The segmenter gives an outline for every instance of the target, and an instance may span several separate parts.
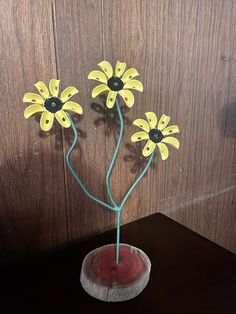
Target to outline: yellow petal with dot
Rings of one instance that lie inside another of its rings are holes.
[[[118,77],[122,76],[124,72],[126,67],[126,63],[123,63],[118,60],[116,66],[115,71],[115,75]]]
[[[178,140],[179,139],[177,139],[173,137],[166,137],[162,139],[162,142],[168,144],[173,147],[177,149],[179,149],[180,144]]]
[[[52,79],[51,78],[49,85],[49,89],[52,96],[57,97],[58,97],[59,93],[59,88],[60,80]]]
[[[142,153],[144,157],[146,157],[150,156],[156,147],[156,144],[150,140],[149,140],[144,147]]]
[[[77,103],[72,101],[69,101],[65,103],[62,108],[64,110],[71,111],[76,113],[80,115],[84,112],[83,111],[82,106]]]
[[[156,128],[157,124],[157,117],[155,113],[153,112],[146,112],[145,114],[146,116],[151,129],[154,128]]]
[[[138,71],[134,68],[131,68],[127,70],[124,74],[122,78],[122,81],[125,83],[129,80],[134,78],[135,77],[139,75]]]
[[[103,71],[106,75],[108,79],[113,75],[113,70],[111,64],[107,61],[103,60],[105,61],[100,62],[98,65]]]
[[[39,113],[44,112],[46,110],[42,105],[38,104],[34,104],[29,106],[25,109],[24,113],[24,117],[27,119],[33,115]]]
[[[168,158],[169,154],[169,152],[167,146],[163,143],[158,143],[157,146],[160,153],[161,157],[162,160],[166,160]]]
[[[26,102],[33,103],[42,104],[44,103],[44,99],[39,95],[34,93],[26,93],[23,98],[23,102],[24,102],[28,103]]]
[[[58,122],[65,128],[67,128],[71,126],[71,123],[66,113],[62,110],[58,111],[55,114],[55,116]]]
[[[143,85],[140,81],[136,80],[128,80],[127,83],[126,82],[123,88],[126,89],[133,89],[137,90],[141,92],[143,92]]]
[[[48,111],[44,111],[42,115],[40,121],[40,126],[43,131],[49,131],[52,127],[54,119],[54,114]]]
[[[113,107],[117,96],[117,92],[115,91],[110,91],[107,98],[106,102],[106,106],[109,108],[112,108]]]
[[[94,98],[96,97],[100,94],[106,91],[110,90],[108,86],[104,84],[101,84],[97,86],[92,90],[92,97]]]
[[[44,82],[40,81],[38,82],[35,84],[34,84],[35,86],[38,90],[42,97],[45,99],[49,97],[49,91],[47,87]]]
[[[162,131],[167,125],[169,123],[170,119],[170,117],[164,114],[163,114],[160,119],[158,123],[158,124],[157,128]]]
[[[137,119],[134,121],[133,122],[134,125],[139,127],[145,131],[145,132],[149,133],[150,129],[150,127],[148,123],[148,122],[143,119]]]
[[[134,96],[131,91],[127,90],[121,90],[118,92],[119,94],[123,99],[128,107],[131,108],[133,106],[134,102]]]
[[[166,135],[178,133],[180,132],[178,127],[177,125],[174,125],[170,126],[166,128],[162,131],[163,135]]]
[[[141,132],[137,132],[132,135],[131,140],[133,142],[137,142],[143,140],[149,139],[149,137],[148,133],[147,133],[144,131],[139,131]]]
[[[95,70],[96,71],[91,71],[88,76],[88,79],[90,79],[98,81],[106,84],[107,82],[107,78],[105,74],[103,72]]]
[[[73,96],[78,93],[80,92],[76,89],[77,88],[71,86],[71,87],[66,88],[62,93],[60,99],[61,97],[62,102],[65,103],[67,101]]]

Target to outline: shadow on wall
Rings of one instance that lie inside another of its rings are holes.
[[[218,116],[218,119],[220,126],[221,135],[224,137],[229,138],[235,138],[236,136],[236,103],[234,102],[230,103],[229,102],[228,106],[224,106],[224,107]],[[222,117],[225,117],[223,120]]]
[[[39,138],[43,139],[48,137],[49,136],[55,137],[55,149],[58,151],[62,151],[62,133],[59,128],[52,127],[50,131],[50,133],[40,130],[39,133]],[[85,139],[87,138],[87,134],[82,129],[78,127],[84,118],[84,116],[80,116],[76,114],[72,116],[73,120],[78,132],[79,138]],[[69,148],[72,144],[74,139],[74,135],[73,132],[64,132],[64,139],[68,145]],[[40,122],[40,115],[36,115],[35,117],[35,121],[36,121],[38,125]],[[80,148],[80,142],[78,141],[76,145],[75,150],[79,150]]]
[[[0,261],[13,260],[18,257],[22,257],[31,254],[31,252],[35,252],[40,245],[39,232],[40,232],[39,228],[41,211],[40,197],[31,192],[39,190],[37,181],[33,179],[30,174],[27,175],[22,169],[21,165],[16,161],[7,160],[7,163],[1,165],[1,174],[0,179],[1,193],[1,197],[0,201],[1,205],[0,218]],[[34,157],[30,155],[25,158],[30,159]]]
[[[119,136],[120,128],[120,122],[118,113],[115,106],[111,109],[106,109],[106,98],[103,94],[100,98],[101,98],[102,104],[96,103],[91,103],[91,109],[100,115],[94,122],[95,127],[105,126],[105,135],[108,137],[113,136],[115,144],[117,141]],[[144,145],[143,141],[136,143],[130,143],[132,142],[126,143],[122,142],[121,146],[124,146],[127,153],[123,158],[123,162],[129,163],[130,167],[130,173],[138,175],[144,168],[147,162],[147,158],[142,155],[142,149]],[[129,108],[125,106],[121,106],[122,116],[123,114],[124,123],[125,127],[133,125],[132,124],[131,120],[125,115],[129,112]],[[150,168],[154,169],[156,164],[152,163]]]
[[[64,169],[60,168],[62,164],[62,155],[58,152],[62,151],[61,127],[54,127],[50,133],[40,132],[39,135],[43,142],[48,136],[52,137],[55,144],[55,151],[48,154],[45,151],[42,158],[38,152],[30,150],[23,156],[6,160],[0,167],[1,174],[0,179],[1,194],[0,201],[0,262],[5,262],[28,258],[36,255],[37,256],[52,250],[57,250],[69,245],[68,232],[68,214],[66,210],[64,175]],[[78,222],[78,229],[89,221],[92,230],[96,230],[99,211],[94,215],[94,219],[90,219],[91,212],[96,210],[94,203],[86,197],[71,175],[70,179],[74,181],[76,198],[79,212],[77,216]],[[85,159],[86,167],[80,167],[80,177],[86,177],[86,186],[93,186],[93,178],[86,176],[90,169]],[[72,144],[74,137],[72,130],[69,132],[65,132],[64,138],[68,146]],[[86,138],[86,133],[79,128],[79,133],[82,138]],[[73,117],[76,124],[81,121],[82,118]],[[102,211],[106,210],[105,215],[109,216],[110,212],[101,206]],[[79,147],[79,142],[75,148],[75,154]],[[108,219],[116,219],[114,215]],[[36,120],[39,121],[40,117],[36,116]],[[80,158],[83,158],[83,154],[80,154]],[[75,226],[77,221],[73,221]],[[86,174],[82,172],[86,170]]]
[[[112,134],[116,139],[119,134],[120,130],[120,122],[118,113],[115,107],[115,106],[111,109],[107,109],[106,106],[106,100],[104,97],[100,97],[102,102],[102,104],[96,103],[92,103],[91,106],[92,110],[99,114],[99,116],[94,122],[95,127],[105,126],[105,135],[109,138]],[[132,124],[131,123],[130,119],[126,117],[126,115],[129,110],[126,106],[121,106],[121,110],[123,117],[125,126],[129,126]]]
[[[124,161],[132,164],[130,171],[131,173],[135,174],[139,174],[143,170],[147,163],[148,159],[142,155],[142,151],[144,144],[140,142],[138,142],[133,144],[129,143],[126,143],[125,145],[126,151],[127,149],[128,154],[124,156]],[[150,167],[151,169],[155,169],[155,162],[156,161],[152,162]],[[145,172],[147,173],[143,176],[146,176],[148,172]]]

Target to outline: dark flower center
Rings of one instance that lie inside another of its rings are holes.
[[[164,137],[161,131],[157,129],[151,129],[149,132],[149,136],[150,140],[154,142],[154,143],[158,143],[161,142]]]
[[[61,110],[63,106],[63,102],[59,99],[61,98],[55,97],[50,97],[52,98],[47,98],[44,103],[44,107],[49,111],[52,113],[56,113],[57,111]]]
[[[109,88],[113,91],[117,91],[122,90],[124,85],[123,81],[119,78],[115,76],[111,76],[113,77],[109,78],[107,84]]]

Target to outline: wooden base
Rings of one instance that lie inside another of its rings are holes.
[[[151,265],[149,258],[144,252],[137,248],[126,244],[120,244],[120,257],[119,264],[116,264],[116,244],[109,244],[96,249],[90,252],[84,259],[82,266],[80,278],[81,283],[86,292],[93,297],[103,301],[114,302],[129,300],[140,294],[147,284],[149,280]]]

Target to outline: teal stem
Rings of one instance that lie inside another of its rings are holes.
[[[121,210],[128,199],[130,195],[136,186],[143,177],[149,168],[154,157],[155,152],[154,150],[150,157],[144,169],[133,184],[128,191],[124,198],[119,207],[120,209]]]
[[[117,211],[117,226],[116,230],[117,228],[116,232],[117,230],[116,235],[116,264],[119,264],[119,257],[120,241],[120,223],[121,211],[119,211],[121,210]]]
[[[70,148],[66,156],[66,162],[69,169],[72,174],[76,180],[79,184],[84,193],[90,198],[101,205],[114,211],[118,211],[110,205],[101,200],[100,200],[93,195],[87,190],[79,176],[76,174],[70,162],[70,157],[78,140],[78,133],[73,121],[69,114],[67,115],[71,123],[72,128],[74,133],[74,139],[73,143]]]
[[[106,185],[108,194],[111,201],[115,208],[117,205],[113,197],[110,186],[110,176],[115,163],[117,158],[118,153],[121,143],[124,131],[124,122],[121,110],[118,99],[118,95],[115,100],[116,104],[116,108],[118,112],[120,123],[120,131],[119,136],[114,154],[106,175]]]
[[[123,200],[118,208],[117,215],[117,232],[116,251],[116,264],[120,263],[119,262],[119,257],[120,239],[120,218],[122,210],[122,209],[124,205],[128,199],[130,195],[136,186],[143,177],[149,168],[153,160],[155,151],[153,151],[144,169],[135,181],[128,191]]]

